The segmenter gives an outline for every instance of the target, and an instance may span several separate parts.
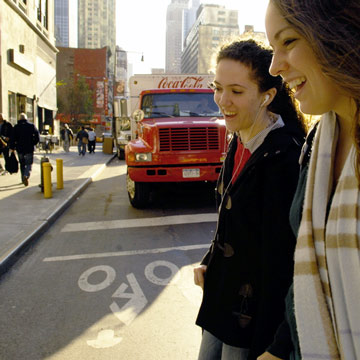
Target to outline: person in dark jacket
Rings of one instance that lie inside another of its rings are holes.
[[[33,157],[34,149],[35,145],[39,142],[39,133],[35,125],[29,122],[25,113],[21,113],[19,117],[18,123],[14,126],[13,131],[13,135],[10,141],[10,148],[13,153],[16,149],[18,156],[20,165],[21,175],[21,179],[24,185],[28,187],[28,181],[30,177],[33,161]]]
[[[279,77],[272,77],[268,71],[273,53],[252,40],[239,41],[223,46],[218,54],[215,79],[212,85],[215,100],[224,116],[227,130],[233,134],[217,185],[219,216],[215,237],[209,250],[198,267],[194,269],[195,283],[203,288],[203,299],[196,322],[204,331],[198,360],[223,359],[256,359],[272,343],[277,327],[284,319],[284,300],[293,276],[293,254],[295,242],[289,223],[289,209],[296,188],[299,171],[298,160],[304,136],[302,117],[296,110],[290,92]]]
[[[13,128],[12,124],[5,120],[3,115],[4,114],[0,113],[0,154],[3,154],[5,163],[5,169],[3,169],[1,163],[0,166],[0,171],[3,171],[2,175],[6,173],[6,169],[9,159],[9,145],[10,139],[12,135]]]
[[[84,126],[82,126],[80,131],[77,133],[76,140],[78,141],[78,145],[79,157],[80,155],[84,156],[86,152],[86,145],[88,144],[88,140],[89,136],[87,131],[86,131]]]

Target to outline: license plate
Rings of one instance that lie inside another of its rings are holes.
[[[182,170],[183,178],[196,178],[200,177],[200,169],[184,169]]]

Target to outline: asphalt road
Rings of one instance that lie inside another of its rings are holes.
[[[25,359],[29,360],[48,359],[137,359],[155,360],[168,359],[177,360],[196,359],[202,331],[194,324],[201,297],[201,290],[193,285],[192,267],[200,261],[214,233],[216,217],[212,191],[204,187],[184,188],[177,186],[163,188],[154,195],[152,207],[145,210],[138,210],[131,207],[127,199],[124,161],[114,160],[110,165],[82,195],[1,280],[0,287],[0,359]]]

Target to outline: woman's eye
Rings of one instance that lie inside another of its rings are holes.
[[[241,94],[244,92],[236,90],[235,90],[231,91],[235,94]]]
[[[284,43],[284,46],[288,47],[290,45],[297,40],[295,38],[292,38],[284,40],[283,45]]]

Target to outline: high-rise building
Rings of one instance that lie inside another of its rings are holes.
[[[183,38],[185,39],[192,27],[196,20],[196,17],[197,11],[200,5],[200,0],[192,0],[190,8],[184,10],[184,17],[183,34]]]
[[[90,49],[101,48],[107,45],[110,52],[109,54],[110,72],[114,73],[114,65],[116,41],[115,3],[115,0],[78,0],[78,47],[81,48],[92,48]]]
[[[213,72],[213,56],[217,51],[222,42],[239,35],[238,14],[238,10],[228,10],[223,6],[217,5],[201,4],[197,12],[197,18],[186,38],[184,44],[184,48],[181,60],[181,73],[193,73],[204,74]]]
[[[56,47],[77,47],[77,30],[78,32],[77,23],[77,2],[72,1],[68,0],[54,0],[54,17],[55,29]]]
[[[166,69],[166,73],[181,73],[181,57],[183,45],[184,17],[184,10],[189,8],[188,7],[189,0],[172,0],[167,9],[166,24],[166,60],[165,65]]]
[[[69,0],[54,0],[55,9],[54,13],[55,23],[55,29],[56,47],[69,47]]]

